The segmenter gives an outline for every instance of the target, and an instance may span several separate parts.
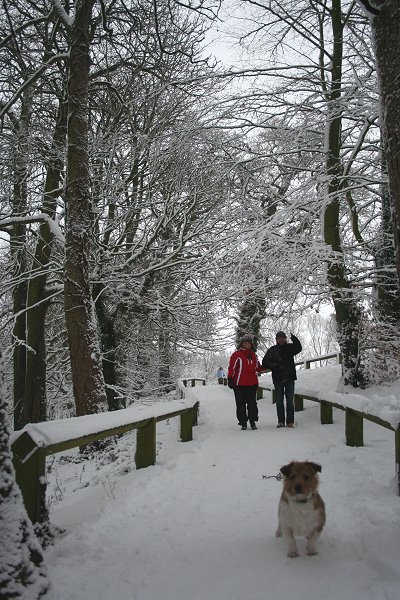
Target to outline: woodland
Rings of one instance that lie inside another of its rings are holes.
[[[175,380],[201,363],[216,371],[216,359],[244,333],[252,333],[258,342],[268,341],[282,322],[295,332],[302,322],[311,334],[310,353],[341,350],[343,386],[361,387],[399,377],[400,173],[400,10],[397,0],[60,0],[3,0],[0,14],[1,114],[0,211],[1,430],[3,466],[12,473],[7,447],[10,428],[19,430],[29,423],[120,409],[139,399],[161,396],[175,389]],[[215,59],[208,41],[210,31],[223,31],[240,58],[230,67]],[[39,550],[33,541],[32,560],[21,585],[25,589],[31,573],[39,569],[33,599],[47,590]],[[2,489],[3,497],[14,497],[12,477]]]

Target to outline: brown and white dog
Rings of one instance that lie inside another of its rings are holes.
[[[321,465],[307,461],[305,462],[293,462],[284,466],[280,470],[283,476],[283,489],[279,504],[278,511],[279,524],[276,533],[277,537],[284,536],[288,544],[288,557],[298,557],[298,550],[294,535],[305,536],[307,541],[306,551],[308,555],[317,555],[316,544],[326,520],[325,513],[325,504],[318,492],[318,472],[321,472]]]

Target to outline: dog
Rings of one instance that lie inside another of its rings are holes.
[[[283,476],[283,488],[278,508],[278,516],[279,524],[276,533],[276,537],[284,536],[288,545],[288,551],[287,556],[292,558],[298,556],[298,550],[294,535],[305,536],[307,541],[306,551],[309,556],[317,555],[316,543],[326,522],[325,504],[318,492],[318,472],[321,472],[321,466],[313,462],[297,462],[293,461],[280,469]]]

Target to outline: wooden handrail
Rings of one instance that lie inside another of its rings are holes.
[[[309,400],[320,404],[320,421],[322,425],[333,423],[333,407],[345,412],[345,429],[346,445],[353,447],[359,447],[364,445],[363,432],[363,421],[367,420],[385,428],[391,430],[395,433],[394,446],[395,444],[395,470],[397,481],[397,492],[400,497],[400,422],[395,426],[381,417],[351,406],[347,406],[343,403],[329,399],[305,393],[298,392],[294,394],[294,406],[296,412],[304,410],[304,399]],[[262,399],[264,390],[272,392],[272,402],[275,403],[275,390],[272,383],[269,385],[263,385],[259,386],[260,393],[258,397]]]
[[[135,463],[137,469],[154,465],[156,461],[156,422],[180,416],[180,441],[185,442],[192,440],[192,426],[197,425],[199,401],[176,400],[176,401],[156,404],[150,407],[129,408],[111,412],[27,425],[26,427],[13,435],[11,447],[17,482],[21,490],[26,510],[32,522],[41,522],[45,517],[44,501],[46,485],[45,480],[45,460],[48,455],[79,447],[137,429]]]
[[[181,380],[185,388],[186,388],[189,381],[191,387],[195,387],[197,381],[201,382],[201,385],[205,386],[206,384],[206,382],[204,378],[187,378]]]
[[[327,354],[315,357],[309,358],[296,362],[295,361],[295,366],[299,366],[304,364],[306,369],[310,369],[310,367],[311,363],[316,362],[320,362],[324,360],[328,360],[334,358],[335,358],[337,363],[341,364],[342,360],[342,356],[340,352],[334,352],[336,353]]]

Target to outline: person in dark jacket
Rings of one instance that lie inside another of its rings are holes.
[[[253,430],[257,429],[256,422],[258,419],[258,409],[256,396],[258,385],[258,380],[257,373],[265,371],[259,362],[254,350],[253,336],[246,334],[240,339],[238,349],[231,355],[228,370],[228,385],[234,392],[236,404],[236,413],[241,430],[247,430],[247,420]]]
[[[292,343],[288,343],[286,335],[283,331],[278,331],[276,335],[276,344],[268,349],[262,361],[262,366],[272,371],[272,378],[276,394],[276,402],[278,422],[278,427],[284,427],[286,422],[287,427],[294,427],[294,393],[295,381],[297,378],[294,360],[294,356],[301,352],[302,346],[298,338],[291,333],[290,336]],[[284,399],[286,396],[286,419],[285,412]]]

